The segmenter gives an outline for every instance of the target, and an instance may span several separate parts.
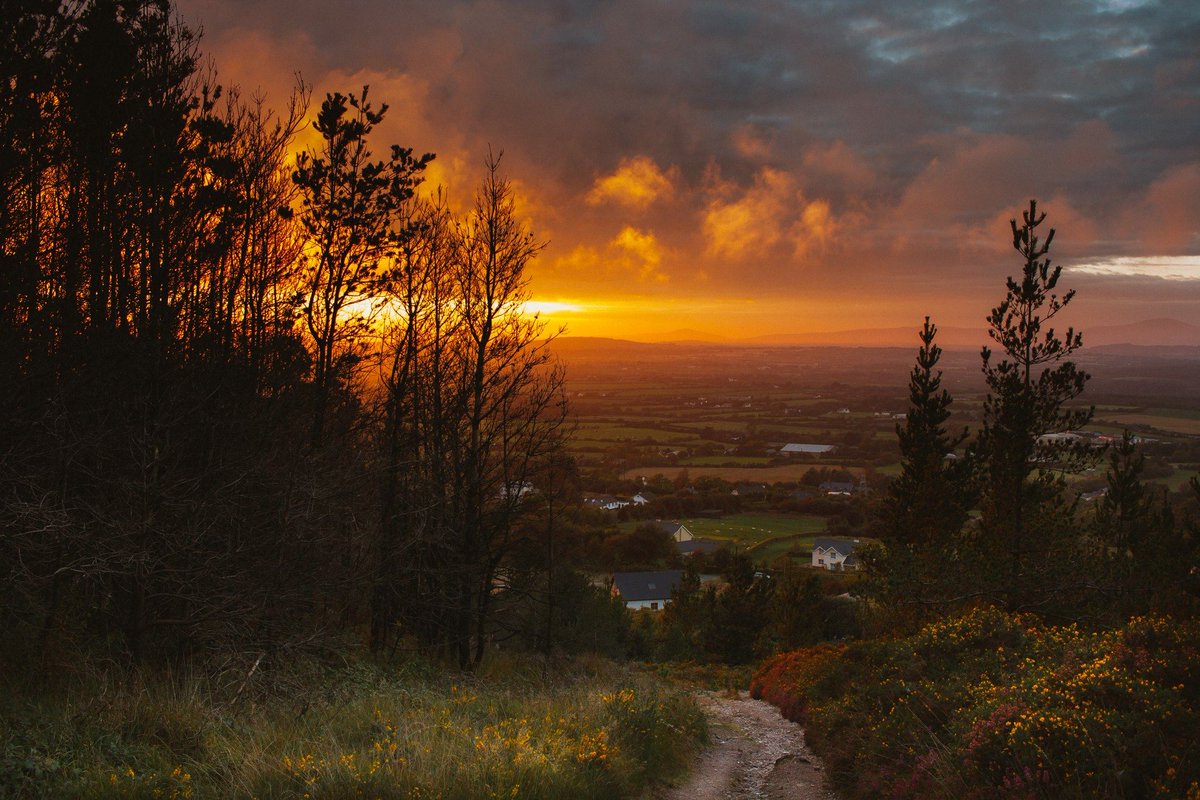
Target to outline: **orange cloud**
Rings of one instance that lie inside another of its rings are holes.
[[[808,200],[791,174],[765,166],[756,176],[753,185],[738,194],[738,188],[713,178],[717,195],[709,204],[704,214],[702,227],[709,255],[737,260],[767,255],[785,246],[795,258],[826,245],[836,233],[837,224],[828,201],[818,199]]]
[[[577,287],[583,282],[593,287],[600,281],[618,282],[627,288],[631,282],[658,284],[667,282],[670,278],[662,268],[669,253],[652,231],[646,231],[626,225],[601,249],[585,244],[577,245],[568,253],[553,260],[553,269],[557,282],[566,287]]]
[[[598,205],[609,202],[630,208],[643,209],[660,199],[670,198],[674,193],[674,183],[678,176],[678,168],[672,167],[664,172],[651,158],[644,156],[622,159],[615,173],[597,179],[587,197],[588,205]]]
[[[632,264],[643,281],[665,282],[669,278],[658,269],[662,263],[664,251],[652,232],[644,232],[627,225],[610,244],[611,248],[623,253],[627,266],[632,259]]]
[[[764,161],[772,156],[773,150],[773,144],[770,137],[765,135],[749,125],[743,125],[736,129],[731,136],[731,142],[737,152],[744,157],[760,161]]]
[[[839,140],[829,144],[811,147],[804,154],[802,163],[806,177],[810,175],[830,180],[846,190],[857,191],[867,190],[878,181],[878,177],[871,165],[844,142]]]
[[[1126,227],[1139,233],[1143,244],[1158,253],[1188,253],[1200,239],[1200,161],[1170,168],[1148,187],[1142,202],[1132,204],[1123,221]]]

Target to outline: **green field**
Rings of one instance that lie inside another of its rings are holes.
[[[1191,478],[1195,477],[1200,478],[1200,471],[1177,469],[1173,474],[1164,478],[1149,479],[1147,483],[1162,485],[1167,487],[1172,491],[1178,491],[1187,486]]]
[[[770,540],[752,549],[750,553],[756,562],[763,564],[769,564],[780,556],[794,551],[796,560],[806,563],[810,562],[814,536],[798,535],[795,536]]]
[[[766,457],[748,456],[733,456],[721,455],[719,456],[705,456],[682,459],[677,463],[681,466],[722,466],[726,465],[735,466],[748,466],[765,465],[769,463],[770,459]]]
[[[845,470],[860,478],[866,470],[862,467],[814,462],[763,467],[669,467],[655,466],[639,467],[627,470],[621,475],[625,479],[633,479],[643,476],[660,474],[672,481],[686,468],[692,479],[703,476],[720,478],[732,483],[743,482],[769,483],[782,482],[798,482],[810,469],[826,467]]]
[[[1164,410],[1162,413],[1133,413],[1116,415],[1113,419],[1098,420],[1118,426],[1148,426],[1157,430],[1192,435],[1200,435],[1200,418],[1193,417],[1182,411]]]
[[[577,441],[593,441],[610,442],[631,441],[638,442],[648,440],[658,443],[672,443],[696,439],[695,434],[666,431],[652,427],[639,427],[617,424],[593,423],[584,423],[579,425],[573,433],[572,438]]]
[[[816,534],[825,530],[825,518],[814,515],[786,514],[758,514],[751,513],[733,515],[717,519],[707,518],[693,518],[680,520],[696,537],[735,541],[748,548],[776,537],[800,534]]]

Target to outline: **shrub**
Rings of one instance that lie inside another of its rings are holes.
[[[1001,799],[1125,797],[1200,797],[1200,624],[1157,617],[1138,618],[1115,630],[1090,631],[1074,626],[1046,626],[1031,618],[984,608],[929,625],[910,637],[832,647],[826,645],[783,654],[764,663],[751,682],[754,695],[775,703],[788,718],[805,723],[810,744],[825,757],[833,780],[851,797]]]

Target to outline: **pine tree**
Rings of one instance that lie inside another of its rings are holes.
[[[942,372],[936,368],[943,350],[934,343],[937,329],[927,316],[920,334],[921,344],[909,381],[910,406],[903,426],[896,427],[901,453],[901,474],[891,486],[885,505],[885,530],[891,540],[926,547],[945,540],[960,529],[965,520],[969,499],[963,468],[953,452],[967,439],[966,430],[952,435],[945,426],[950,416],[951,395],[941,384]]]
[[[934,343],[937,329],[927,316],[919,336],[922,343],[909,379],[909,407],[904,424],[896,427],[901,453],[901,474],[893,481],[879,508],[881,542],[865,546],[859,554],[868,578],[868,590],[896,610],[911,603],[935,604],[951,593],[950,586],[958,577],[958,571],[944,568],[954,550],[972,501],[967,463],[953,453],[967,438],[967,430],[952,434],[947,427],[953,397],[941,384],[942,372],[936,368],[943,351]]]
[[[1036,230],[1046,219],[1032,199],[1020,225],[1012,219],[1013,245],[1024,261],[1019,278],[1007,278],[1007,295],[988,317],[989,335],[1002,351],[1000,361],[993,361],[991,349],[985,347],[981,353],[988,394],[984,404],[982,429],[972,450],[981,483],[981,543],[987,558],[1000,569],[994,576],[1011,609],[1046,602],[1062,576],[1054,573],[1068,553],[1071,524],[1063,502],[1064,471],[1080,467],[1090,459],[1086,447],[1065,440],[1049,440],[1046,435],[1070,432],[1089,422],[1093,409],[1070,409],[1066,405],[1081,395],[1089,376],[1067,359],[1082,346],[1082,335],[1070,328],[1060,337],[1049,324],[1074,298],[1074,290],[1058,295],[1062,266],[1053,266],[1048,253],[1055,233],[1051,228],[1043,243]]]

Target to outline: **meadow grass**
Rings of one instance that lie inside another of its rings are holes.
[[[819,533],[825,529],[825,518],[814,515],[795,514],[745,513],[716,518],[692,518],[680,520],[696,537],[729,540],[748,546],[784,536]]]
[[[1115,428],[1117,433],[1127,427],[1136,426],[1149,426],[1153,430],[1190,435],[1200,435],[1200,419],[1186,412],[1179,411],[1169,413],[1165,410],[1149,410],[1143,413],[1119,413],[1096,420]]]
[[[0,798],[378,798],[614,798],[639,796],[650,783],[680,774],[707,735],[703,715],[685,692],[665,685],[658,677],[599,659],[583,659],[543,680],[537,661],[496,659],[481,675],[463,675],[413,661],[395,669],[362,662],[317,670],[286,683],[290,690],[242,697],[237,705],[209,679],[195,675],[162,674],[114,684],[94,675],[84,687],[50,692],[8,687],[0,701]]]
[[[824,467],[844,470],[859,478],[866,472],[864,467],[820,462],[799,462],[794,464],[760,467],[686,467],[692,480],[702,476],[719,478],[732,483],[745,482],[764,483],[787,482],[797,482],[811,469],[820,469]],[[635,479],[642,476],[661,474],[670,480],[676,479],[685,467],[672,466],[643,466],[626,470],[622,475],[623,479]]]

